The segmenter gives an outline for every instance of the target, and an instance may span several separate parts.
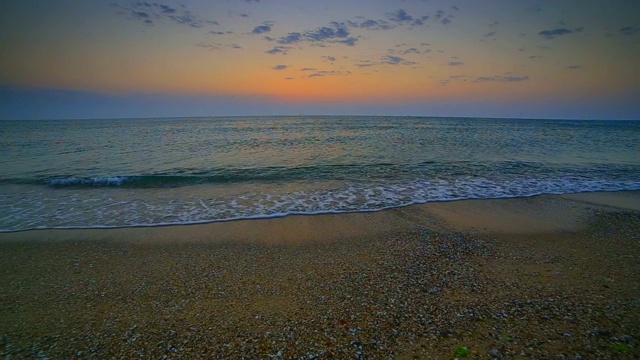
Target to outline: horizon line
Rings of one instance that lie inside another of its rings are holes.
[[[446,116],[438,115],[434,116],[430,115],[392,115],[370,114],[295,114],[286,114],[272,115],[264,114],[262,115],[213,115],[183,116],[138,117],[127,117],[95,118],[75,117],[67,118],[43,118],[21,119],[0,119],[0,121],[60,121],[75,120],[80,121],[84,120],[95,121],[120,120],[147,120],[156,119],[161,120],[180,119],[184,120],[191,119],[224,118],[245,118],[268,117],[367,117],[422,118],[449,119],[497,120],[518,120],[549,121],[636,121],[640,121],[640,119],[613,119],[591,118],[566,118],[544,117],[534,118],[536,117],[498,117],[476,116]]]

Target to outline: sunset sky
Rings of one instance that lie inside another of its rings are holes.
[[[504,1],[492,0],[405,0],[192,0],[174,1],[0,0],[0,119],[93,118],[183,116],[325,114],[349,114],[601,119],[640,119],[640,0]]]

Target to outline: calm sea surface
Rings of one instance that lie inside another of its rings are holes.
[[[454,118],[318,116],[314,117],[266,117],[27,121],[0,121],[0,231],[51,228],[88,228],[200,223],[236,219],[272,217],[285,215],[371,211],[420,203],[461,199],[517,197],[591,191],[640,190],[640,122],[594,121],[562,121]]]

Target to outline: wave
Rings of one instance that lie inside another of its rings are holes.
[[[58,188],[71,187],[132,187],[136,188],[175,187],[203,184],[219,184],[257,182],[266,183],[270,182],[325,179],[336,180],[352,180],[356,177],[364,175],[368,178],[372,176],[383,179],[392,177],[398,174],[406,173],[406,166],[401,164],[377,163],[352,165],[338,164],[298,167],[271,166],[263,167],[238,168],[190,169],[177,169],[155,174],[126,175],[86,176],[67,175],[49,176],[45,178],[34,178],[0,179],[0,184],[14,184],[45,185]],[[424,166],[432,162],[425,162],[417,165]]]
[[[0,195],[0,233],[33,229],[109,228],[196,224],[213,222],[278,217],[293,215],[334,214],[356,212],[371,212],[417,204],[468,199],[489,199],[527,197],[545,194],[559,194],[600,191],[640,190],[640,181],[636,179],[618,180],[571,179],[567,178],[549,179],[515,179],[508,181],[499,181],[488,179],[460,179],[390,183],[363,183],[351,184],[343,183],[336,186],[319,187],[314,184],[300,184],[293,190],[286,184],[279,186],[256,187],[252,190],[242,189],[237,192],[221,192],[208,188],[184,191],[179,189],[163,191],[160,197],[156,191],[132,191],[114,193],[102,191],[87,191],[81,190],[69,192],[51,191],[45,188],[27,193],[8,192]]]
[[[640,174],[640,167],[634,165],[572,164],[545,164],[533,162],[496,162],[478,163],[469,161],[445,162],[425,161],[411,164],[393,164],[384,162],[368,164],[331,164],[297,167],[274,166],[237,168],[190,169],[186,168],[172,169],[164,172],[151,174],[89,176],[63,175],[34,178],[0,179],[0,184],[16,184],[41,185],[56,188],[109,187],[149,188],[166,188],[188,186],[203,184],[265,183],[326,180],[331,181],[366,182],[426,179],[453,179],[463,177],[498,179],[528,178],[540,176],[544,178],[565,178],[576,177],[583,178],[628,179],[631,174]]]
[[[160,221],[154,222],[133,222],[114,224],[97,224],[83,225],[79,224],[71,225],[27,225],[22,227],[6,228],[0,228],[0,233],[10,233],[37,230],[54,230],[103,229],[139,228],[194,225],[247,220],[271,219],[299,215],[306,216],[336,214],[363,213],[370,213],[429,203],[440,202],[449,202],[463,200],[510,199],[519,198],[528,198],[546,195],[560,195],[578,193],[601,192],[640,191],[640,185],[624,188],[607,188],[584,190],[541,192],[516,195],[507,195],[464,197],[456,197],[427,200],[414,200],[409,202],[390,205],[386,205],[374,208],[344,209],[339,210],[333,209],[277,212],[247,215],[239,215],[221,218],[177,220],[164,222]]]

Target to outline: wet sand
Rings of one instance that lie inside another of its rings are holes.
[[[7,358],[126,358],[398,358],[449,359],[464,355],[466,347],[470,359],[511,358],[636,359],[640,354],[640,192],[561,195],[514,199],[465,201],[420,205],[374,213],[308,216],[172,227],[98,230],[32,231],[0,235],[0,356]]]

